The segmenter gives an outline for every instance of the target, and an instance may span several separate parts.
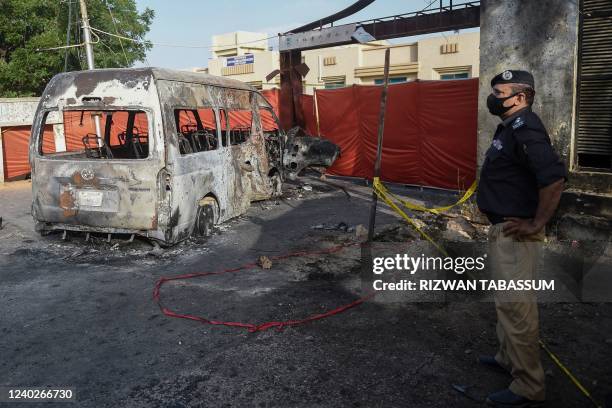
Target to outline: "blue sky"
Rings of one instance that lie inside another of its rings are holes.
[[[223,1],[201,0],[136,0],[138,8],[142,11],[146,6],[154,10],[156,15],[147,38],[153,42],[193,45],[210,45],[212,35],[241,30],[245,31],[264,32],[274,35],[291,29],[341,10],[356,0],[251,0],[227,0]],[[186,68],[206,65],[211,53],[208,49],[192,49],[157,46],[148,52],[146,65],[174,68]],[[428,5],[432,0],[378,0],[360,12],[342,21],[346,23],[394,15],[419,10]]]

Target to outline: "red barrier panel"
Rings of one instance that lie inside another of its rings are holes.
[[[314,102],[314,99],[312,95],[301,95],[301,102],[304,115],[305,123],[305,130],[307,134],[316,136],[318,133],[316,122],[316,114]]]
[[[4,161],[3,166],[5,179],[8,180],[19,178],[29,174],[31,170],[28,157],[31,126],[16,126],[2,129],[2,145]],[[55,145],[52,125],[47,125],[44,129],[43,144],[42,148],[44,153],[48,153],[55,152]]]
[[[278,105],[279,103],[279,96],[280,90],[276,88],[272,89],[266,90],[261,90],[261,93],[271,105],[278,118],[279,115]]]
[[[317,130],[314,101],[313,96],[304,94],[300,96],[305,119],[305,132],[311,135],[317,135]],[[274,89],[264,90],[260,93],[266,98],[271,105],[278,118],[279,114],[279,106],[278,108],[280,90],[275,88]],[[263,110],[260,110],[260,116],[262,121],[262,125],[265,131],[271,131],[277,129],[277,126],[271,116]]]
[[[452,81],[418,81],[390,86],[386,111],[381,173],[381,179],[394,182],[455,189],[468,188],[475,179],[476,167],[477,109],[478,79]],[[341,157],[327,171],[331,174],[371,179],[376,155],[378,123],[382,86],[354,86],[347,88],[317,91],[317,98],[321,135],[341,146]]]
[[[278,127],[272,116],[267,109],[260,109],[259,112],[262,125],[264,131],[269,132],[276,130]],[[273,110],[278,118],[278,101],[279,89],[262,90],[261,92],[262,96],[264,96],[272,106]]]

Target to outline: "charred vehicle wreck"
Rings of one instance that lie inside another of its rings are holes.
[[[339,154],[339,148],[331,142],[290,132],[289,136],[279,128],[277,119],[269,103],[253,88],[241,82],[203,74],[152,68],[136,69],[109,69],[74,72],[59,74],[50,81],[41,99],[36,115],[30,142],[30,157],[33,195],[32,214],[41,233],[52,230],[141,235],[168,246],[193,235],[209,235],[212,226],[244,213],[252,202],[279,194],[284,177],[295,177],[300,170],[309,165],[330,166]]]

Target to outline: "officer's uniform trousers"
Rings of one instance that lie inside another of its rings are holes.
[[[529,399],[539,401],[545,399],[545,375],[540,359],[539,336],[539,324],[537,298],[534,291],[502,291],[495,293],[495,302],[498,322],[496,329],[500,347],[495,359],[512,373],[513,381],[508,388],[514,393]],[[505,223],[498,223],[490,227],[488,235],[490,264],[492,268],[492,277],[496,280],[525,280],[537,279],[536,274],[540,251],[545,235],[544,231],[537,234],[519,239],[504,236],[502,229]]]

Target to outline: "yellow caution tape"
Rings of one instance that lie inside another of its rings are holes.
[[[553,361],[582,393],[598,408],[603,408],[592,396],[590,393],[571,372],[561,362],[558,358],[548,347],[542,340],[539,340],[540,345],[546,352]]]
[[[373,190],[380,198],[403,218],[418,232],[428,241],[434,245],[440,252],[446,256],[448,256],[446,250],[437,243],[424,231],[419,227],[417,223],[400,208],[392,199],[400,203],[405,207],[411,210],[426,212],[437,214],[450,209],[465,202],[475,191],[478,183],[475,181],[459,200],[453,204],[440,207],[429,208],[409,202],[398,197],[389,191],[381,182],[379,177],[374,177],[373,182]]]
[[[437,248],[443,255],[448,256],[448,254],[445,249],[438,244],[424,231],[419,227],[417,223],[400,208],[390,199],[384,187],[379,181],[376,177],[373,186],[374,190],[381,199],[401,216],[418,232],[427,240]]]
[[[430,208],[425,207],[402,199],[396,196],[387,189],[380,181],[379,177],[375,177],[373,180],[373,185],[379,190],[392,197],[397,201],[403,204],[407,208],[417,211],[428,212],[436,214],[446,211],[458,205],[462,204],[470,198],[476,190],[477,186],[477,182],[475,180],[470,187],[458,201],[450,205],[438,207]]]

